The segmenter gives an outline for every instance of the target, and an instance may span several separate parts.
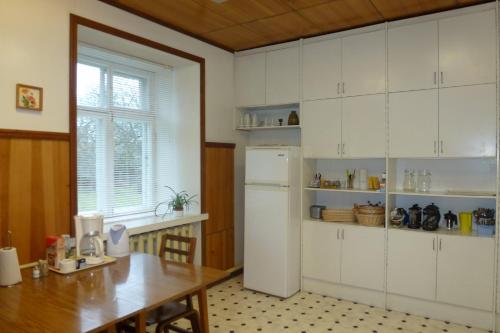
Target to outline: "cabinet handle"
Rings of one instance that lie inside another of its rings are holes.
[[[443,153],[444,153],[443,142],[443,140],[441,140],[440,143],[440,152]]]
[[[444,84],[444,75],[442,71],[440,72],[441,80],[440,78],[441,84]]]
[[[342,85],[342,92],[344,95],[345,91],[345,82],[343,82]]]
[[[342,229],[341,233],[341,237],[343,241],[344,239],[344,229]]]
[[[337,229],[337,239],[339,239],[339,233],[340,229]]]
[[[437,143],[435,139],[434,141],[434,154],[438,153],[437,152]]]
[[[338,143],[337,152],[337,153],[340,157],[340,143]]]
[[[435,237],[433,240],[433,251],[435,251]]]
[[[437,72],[434,72],[434,77],[433,75],[434,80],[432,81],[434,81],[434,85],[438,84],[437,83]]]
[[[337,85],[337,94],[340,95],[340,82],[338,82]]]
[[[342,143],[342,153],[344,156],[345,152],[345,143]]]
[[[440,239],[439,242],[439,251],[443,250],[442,249],[442,239]]]

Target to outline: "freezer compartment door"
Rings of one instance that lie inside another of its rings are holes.
[[[246,184],[273,184],[288,185],[289,179],[289,151],[285,149],[259,148],[255,148],[246,150]]]
[[[245,211],[244,274],[244,287],[254,290],[282,297],[288,297],[287,292],[287,238],[289,214],[289,193],[287,188],[256,186],[245,186]]]

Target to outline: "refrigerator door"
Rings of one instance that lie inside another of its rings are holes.
[[[289,189],[285,187],[273,186],[247,186],[245,188],[245,225],[244,260],[245,264],[244,275],[244,287],[258,291],[282,297],[288,297],[287,292],[287,242],[289,214]]]
[[[246,152],[246,184],[267,184],[288,185],[289,173],[289,152],[287,149],[271,148],[249,148]]]

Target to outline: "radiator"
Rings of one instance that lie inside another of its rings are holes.
[[[131,236],[129,243],[131,252],[140,252],[158,256],[160,249],[162,236],[167,233],[187,237],[193,237],[193,225],[191,224],[170,228]],[[168,240],[167,247],[178,248],[182,250],[187,250],[187,244]],[[170,252],[166,258],[175,261],[186,262],[186,257],[178,254],[170,254]]]

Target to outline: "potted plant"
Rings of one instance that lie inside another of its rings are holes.
[[[185,191],[176,192],[172,187],[166,186],[173,194],[171,198],[167,201],[158,204],[155,210],[155,213],[158,217],[158,209],[162,204],[167,204],[168,210],[161,216],[164,217],[168,212],[172,211],[175,217],[179,217],[183,216],[184,209],[188,209],[197,202],[193,199],[197,196],[195,195],[189,196],[189,194]]]

